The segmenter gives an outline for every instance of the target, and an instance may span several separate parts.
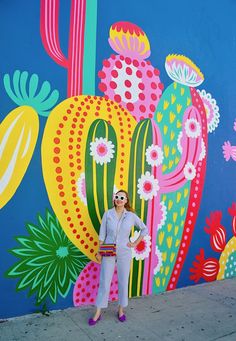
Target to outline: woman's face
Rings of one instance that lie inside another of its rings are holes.
[[[115,194],[114,199],[115,206],[120,207],[124,207],[124,206],[127,202],[127,197],[125,193],[123,192],[117,192],[119,193]]]

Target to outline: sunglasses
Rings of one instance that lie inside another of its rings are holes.
[[[115,200],[119,200],[123,201],[127,199],[126,196],[121,196],[123,195],[119,196],[121,195],[115,195],[114,198]]]

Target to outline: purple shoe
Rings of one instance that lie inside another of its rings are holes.
[[[97,320],[95,320],[92,318],[91,317],[88,321],[89,326],[93,326],[96,325],[97,322],[100,321],[101,317],[101,315],[100,315]]]
[[[118,315],[118,320],[121,322],[125,322],[126,320],[126,315],[124,314],[121,316],[120,317],[118,312],[117,317]]]

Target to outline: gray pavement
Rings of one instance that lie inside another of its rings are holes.
[[[127,322],[123,323],[119,322],[116,317],[116,303],[111,303],[108,309],[103,312],[102,320],[96,326],[88,327],[87,321],[94,311],[94,307],[78,308],[71,308],[63,310],[50,312],[49,317],[41,314],[35,314],[9,319],[0,323],[0,341],[16,341],[20,340],[33,341],[77,341],[123,340],[130,341],[134,340],[177,341],[198,341],[236,341],[236,278],[227,280],[192,286],[156,295],[130,299],[129,306],[126,311]]]

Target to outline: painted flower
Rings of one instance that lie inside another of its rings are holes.
[[[203,139],[201,139],[201,151],[199,157],[199,161],[201,161],[205,158],[206,154],[206,149],[205,144]]]
[[[184,168],[184,175],[187,180],[193,180],[195,178],[196,174],[196,170],[194,166],[191,162],[187,162]]]
[[[139,194],[141,199],[148,200],[152,199],[154,195],[155,196],[156,196],[159,189],[160,189],[159,185],[158,180],[154,178],[154,176],[150,174],[151,173],[147,171],[143,176],[142,174],[140,179],[138,179],[138,186],[137,184],[138,190],[138,194]]]
[[[208,132],[213,132],[217,127],[219,123],[220,114],[219,113],[219,108],[216,103],[216,100],[213,98],[212,97],[210,93],[206,93],[206,91],[204,90],[197,90],[202,100],[206,112],[207,122]]]
[[[162,164],[164,157],[163,152],[159,146],[157,145],[153,145],[153,144],[147,148],[146,151],[145,156],[146,154],[146,160],[149,165],[154,166],[158,166]]]
[[[167,217],[167,208],[164,202],[165,201],[161,201],[160,203],[160,207],[161,217],[160,221],[157,226],[157,230],[161,229],[165,224]]]
[[[99,137],[101,138],[95,138],[95,141],[90,143],[90,155],[93,156],[96,163],[100,163],[100,165],[102,165],[106,163],[109,163],[113,157],[115,147],[111,141],[109,141],[105,138]]]
[[[178,136],[177,141],[177,146],[178,150],[180,153],[181,155],[183,151],[183,150],[181,142],[182,141],[183,133],[182,131],[181,131]]]
[[[10,252],[20,259],[20,260],[7,271],[6,276],[13,278],[19,278],[16,288],[17,291],[29,288],[29,296],[36,292],[36,304],[41,304],[49,296],[55,304],[59,295],[66,297],[71,287],[71,284],[75,282],[79,274],[88,262],[87,257],[82,254],[70,241],[65,234],[57,218],[47,210],[45,220],[38,214],[38,226],[31,223],[26,224],[29,236],[23,237],[17,237],[16,240],[20,243],[20,247],[12,249]]]
[[[162,254],[160,250],[159,250],[157,246],[156,247],[155,253],[156,257],[156,267],[155,265],[153,272],[154,270],[154,275],[155,275],[160,271],[162,264]]]
[[[235,162],[236,160],[236,146],[232,146],[230,142],[228,141],[226,141],[222,147],[223,151],[223,154],[226,161],[229,161],[232,156],[232,158]]]
[[[168,76],[174,81],[187,86],[196,87],[200,85],[204,80],[204,77],[202,73],[198,67],[188,58],[182,55],[178,55],[172,54],[173,55],[168,55],[166,59],[165,66]]]
[[[148,257],[151,250],[151,238],[149,235],[145,235],[147,236],[144,236],[140,243],[137,246],[133,248],[131,248],[132,252],[132,257],[136,259],[137,260],[143,260]],[[135,231],[134,234],[130,239],[131,242],[135,242],[139,237],[140,235],[140,231]]]
[[[191,119],[187,119],[185,123],[185,131],[187,136],[191,138],[196,138],[200,136],[201,132],[201,128],[199,122],[194,118],[189,118]]]
[[[84,204],[85,205],[87,206],[86,189],[85,174],[86,173],[81,173],[81,174],[77,182],[77,187],[78,195],[81,200]]]

